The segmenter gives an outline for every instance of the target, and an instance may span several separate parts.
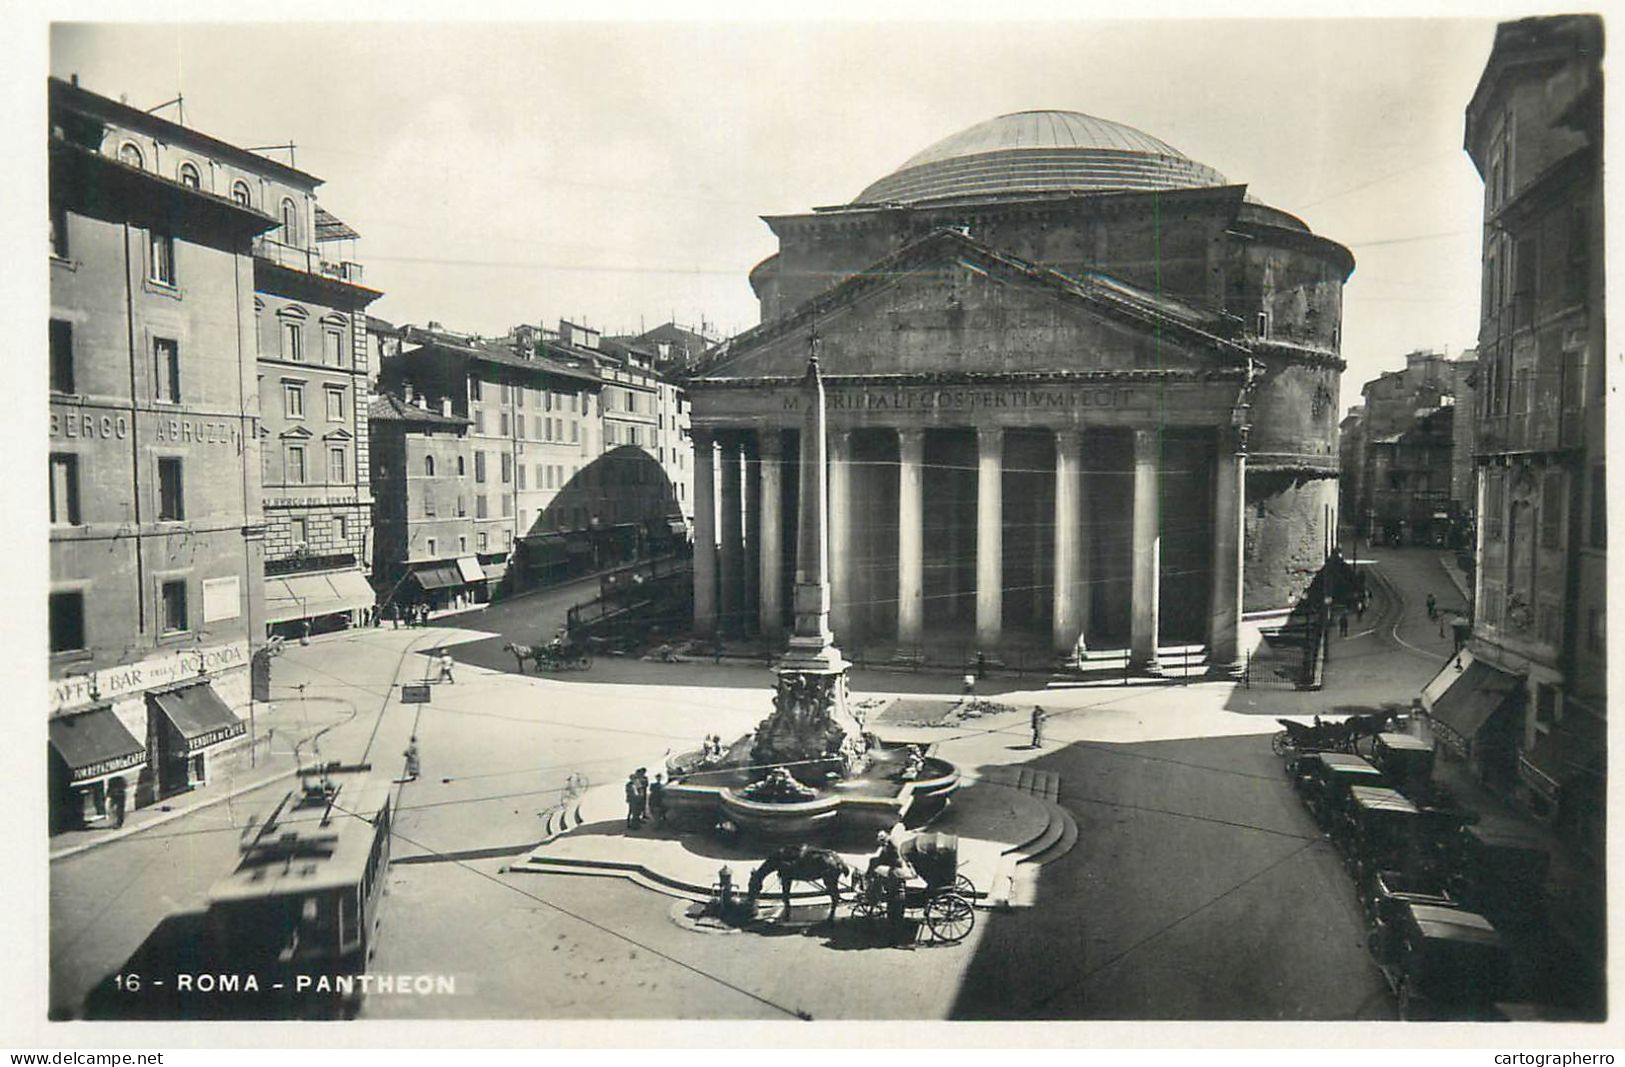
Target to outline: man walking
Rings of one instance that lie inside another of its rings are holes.
[[[438,657],[439,681],[455,684],[453,674],[454,660],[448,649],[442,648]]]
[[[1346,609],[1339,614],[1339,627],[1340,637],[1347,638],[1349,634],[1349,617]]]
[[[1037,750],[1043,746],[1043,726],[1047,715],[1042,707],[1035,705],[1031,716],[1032,748]]]

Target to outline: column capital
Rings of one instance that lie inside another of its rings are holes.
[[[1076,454],[1081,450],[1082,438],[1082,431],[1078,429],[1058,429],[1053,432],[1058,450]]]
[[[837,457],[845,459],[849,453],[852,431],[847,429],[835,429],[831,428],[826,430],[828,448],[832,458]]]
[[[1151,428],[1135,428],[1134,433],[1134,456],[1136,463],[1154,463],[1158,461],[1161,441],[1161,433],[1159,429]]]
[[[690,433],[696,449],[707,449],[716,443],[716,431],[710,428],[692,427]]]
[[[1005,428],[1000,426],[977,426],[976,431],[979,451],[997,451],[1002,449],[1005,436]]]
[[[783,440],[781,432],[777,428],[761,429],[756,432],[756,439],[758,454],[765,459],[778,459],[783,457]]]

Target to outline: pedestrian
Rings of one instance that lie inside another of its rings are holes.
[[[1043,745],[1043,727],[1047,714],[1042,707],[1035,705],[1031,717],[1032,749],[1040,749]]]
[[[630,830],[635,829],[641,820],[644,801],[640,794],[636,772],[628,776],[625,786],[625,797],[627,805],[626,828]]]
[[[963,677],[963,695],[968,698],[973,695],[975,687],[976,675],[971,672],[967,672]]]
[[[1356,597],[1355,609],[1357,621],[1363,619],[1363,615],[1366,605],[1366,595],[1362,590]]]
[[[400,623],[400,610],[398,605],[392,604],[390,608],[389,613],[392,624],[392,629],[399,629]]]
[[[1347,638],[1349,634],[1349,619],[1347,611],[1345,610],[1340,613],[1339,620],[1339,629],[1340,637]]]
[[[1435,619],[1437,612],[1437,600],[1435,595],[1430,592],[1426,598],[1426,611],[1429,619]]]
[[[454,684],[455,680],[453,674],[454,661],[449,649],[442,648],[438,657],[439,681]]]
[[[408,780],[416,780],[419,775],[419,754],[417,741],[415,735],[409,737],[409,743],[403,754],[405,762],[405,775]]]
[[[123,777],[114,777],[109,781],[107,795],[113,829],[122,828],[125,822],[127,800],[126,787]]]
[[[657,773],[648,788],[648,813],[656,827],[664,827],[666,813],[664,792],[666,787],[662,773]]]
[[[985,652],[978,650],[975,659],[975,676],[977,680],[985,679],[987,664]]]

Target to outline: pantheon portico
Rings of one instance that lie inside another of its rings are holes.
[[[1070,112],[1028,112],[993,120],[936,144],[845,206],[771,219],[781,250],[751,272],[765,320],[712,355],[688,380],[696,458],[695,628],[700,632],[783,634],[790,615],[800,419],[798,385],[810,349],[816,347],[828,395],[831,628],[844,648],[957,641],[995,654],[1012,644],[1128,648],[1133,666],[1154,670],[1158,646],[1202,644],[1216,670],[1237,665],[1243,616],[1285,608],[1307,585],[1335,541],[1339,297],[1352,257],[1287,214],[1245,199],[1245,189],[1137,130]]]

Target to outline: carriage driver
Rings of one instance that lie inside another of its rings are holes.
[[[887,901],[887,916],[894,924],[902,921],[904,909],[904,884],[916,875],[911,866],[904,860],[894,836],[885,831],[879,831],[877,835],[877,852],[868,862],[867,877],[878,881]]]

